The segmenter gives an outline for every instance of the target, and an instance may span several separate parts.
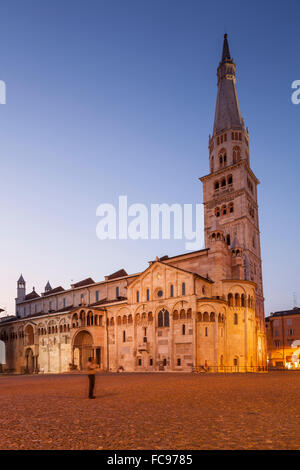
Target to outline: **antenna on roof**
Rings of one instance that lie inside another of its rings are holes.
[[[297,301],[296,294],[297,293],[293,292],[293,308],[297,308]]]

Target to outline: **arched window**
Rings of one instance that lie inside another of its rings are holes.
[[[226,185],[226,180],[224,177],[221,182],[221,187],[225,187]]]
[[[226,237],[226,242],[229,247],[230,245],[230,234],[227,234]]]
[[[218,217],[220,216],[220,209],[218,206],[215,210],[215,214],[217,218]]]
[[[229,175],[227,179],[227,184],[230,185],[233,183],[233,176],[231,175]]]
[[[182,295],[185,295],[186,293],[186,286],[184,281],[182,284]]]
[[[166,309],[164,313],[164,325],[165,327],[169,327],[169,313]]]
[[[233,305],[233,296],[230,292],[230,294],[228,294],[228,304],[231,308]]]
[[[219,189],[219,181],[216,181],[214,185],[214,189],[217,190]]]
[[[169,327],[169,313],[167,310],[163,309],[159,311],[158,316],[158,327]]]
[[[235,295],[235,306],[240,307],[240,296],[237,292]]]
[[[247,306],[245,304],[245,296],[243,293],[241,296],[241,306],[243,307]]]
[[[127,324],[127,316],[125,315],[123,315],[122,323],[125,324]]]
[[[204,312],[203,316],[203,320],[204,322],[208,322],[209,320],[209,316],[208,312]]]
[[[222,208],[222,215],[226,215],[227,213],[227,209],[226,205],[223,205]]]
[[[234,204],[232,203],[230,203],[228,207],[229,207],[229,213],[233,213],[234,211]]]
[[[185,335],[186,333],[186,327],[184,323],[182,326],[182,335]]]
[[[177,358],[177,366],[181,366],[181,358]]]
[[[234,324],[237,325],[238,323],[238,314],[236,313],[234,313]]]
[[[178,320],[178,312],[176,309],[173,313],[173,320]]]
[[[214,312],[211,312],[210,315],[210,322],[214,322],[215,320],[215,316]]]

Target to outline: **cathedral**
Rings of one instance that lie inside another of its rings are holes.
[[[6,364],[2,366],[3,371],[19,373],[59,373],[84,369],[88,356],[94,357],[101,370],[114,372],[127,371],[131,372],[164,371],[248,372],[264,370],[266,366],[266,353],[264,307],[257,196],[257,187],[259,181],[250,168],[249,134],[242,118],[236,88],[236,66],[230,54],[227,36],[225,34],[221,60],[217,70],[218,88],[213,131],[208,143],[209,159],[209,173],[200,178],[203,185],[205,248],[201,250],[152,260],[143,272],[129,274],[123,269],[109,275],[102,281],[96,282],[91,278],[72,284],[70,288],[52,287],[48,281],[43,293],[31,292],[26,294],[26,282],[21,274],[17,284],[16,314],[0,321],[0,338],[6,346]]]

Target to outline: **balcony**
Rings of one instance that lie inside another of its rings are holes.
[[[140,352],[144,351],[149,352],[150,346],[151,345],[147,342],[143,342],[138,344],[138,351]]]

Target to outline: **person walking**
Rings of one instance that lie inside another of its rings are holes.
[[[96,398],[94,394],[95,380],[95,370],[97,366],[96,367],[95,359],[94,359],[91,357],[89,357],[86,367],[88,373],[89,385],[89,393],[88,398],[90,399],[94,399]]]

